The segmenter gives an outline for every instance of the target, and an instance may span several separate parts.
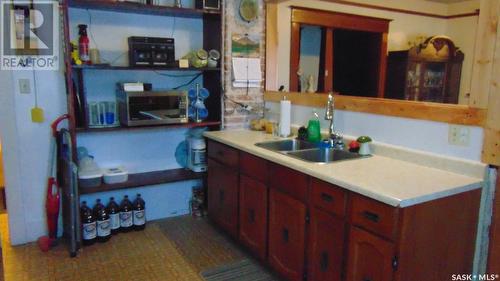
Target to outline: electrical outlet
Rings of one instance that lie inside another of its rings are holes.
[[[465,126],[454,125],[450,125],[449,127],[449,131],[448,140],[449,144],[461,146],[468,146],[470,142],[470,128],[469,128]]]
[[[19,90],[21,94],[29,94],[31,93],[30,80],[28,79],[20,79],[18,80],[19,86]]]

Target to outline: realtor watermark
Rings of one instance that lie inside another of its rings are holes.
[[[478,281],[482,280],[487,281],[500,280],[500,275],[498,274],[452,274],[451,279],[452,281],[461,280],[465,280]]]
[[[0,33],[1,37],[0,56],[0,69],[3,70],[58,70],[59,66],[59,7],[58,1],[36,1],[1,1],[0,10]]]

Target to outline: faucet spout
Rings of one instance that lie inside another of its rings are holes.
[[[330,121],[329,130],[329,136],[331,136],[334,132],[334,97],[332,93],[329,93],[328,98],[328,100],[325,115],[325,120],[329,120]]]

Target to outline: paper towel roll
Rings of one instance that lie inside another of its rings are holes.
[[[280,117],[279,132],[280,136],[284,137],[288,137],[290,135],[291,131],[291,101],[287,100],[283,100],[281,101],[280,102]]]

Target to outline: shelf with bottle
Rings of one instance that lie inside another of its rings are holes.
[[[202,18],[206,15],[221,16],[221,12],[220,9],[201,9],[181,7],[176,7],[157,5],[132,2],[113,1],[91,0],[68,0],[67,5],[72,8],[76,8],[106,11],[135,14],[141,14],[163,16],[172,16],[190,18]]]

